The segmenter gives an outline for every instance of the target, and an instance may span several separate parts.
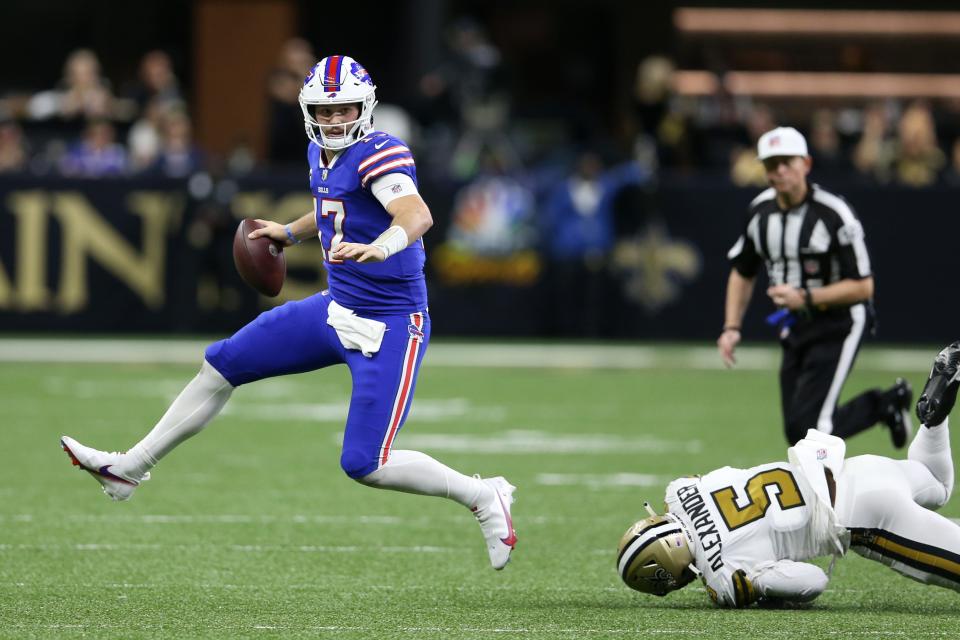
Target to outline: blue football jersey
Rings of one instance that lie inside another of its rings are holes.
[[[342,242],[370,244],[392,224],[392,218],[369,190],[376,177],[396,172],[407,174],[416,184],[417,178],[413,156],[404,142],[384,132],[373,132],[342,152],[331,167],[327,166],[320,147],[312,141],[309,145],[310,185],[315,204],[315,219],[327,269],[330,294],[336,302],[363,315],[390,315],[415,313],[427,309],[427,296],[423,270],[425,255],[422,238],[382,263],[360,264],[354,261],[330,260],[331,248]]]

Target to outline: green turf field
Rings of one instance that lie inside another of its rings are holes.
[[[450,501],[372,490],[347,479],[338,468],[339,436],[350,386],[345,368],[268,381],[237,390],[221,418],[162,462],[129,503],[111,503],[89,476],[71,467],[57,442],[63,432],[99,448],[127,448],[153,423],[197,367],[185,364],[0,363],[3,463],[0,467],[0,637],[302,638],[911,638],[960,637],[960,594],[915,583],[853,554],[838,563],[829,589],[809,611],[716,611],[698,584],[660,600],[626,590],[614,570],[616,542],[629,524],[643,516],[642,500],[661,504],[664,484],[677,475],[704,472],[723,465],[746,466],[784,458],[775,371],[757,366],[731,372],[689,364],[698,361],[683,349],[649,350],[654,359],[637,369],[472,366],[468,358],[446,356],[438,344],[436,367],[428,353],[411,416],[395,446],[422,450],[464,472],[506,476],[518,488],[514,514],[519,541],[511,563],[502,573],[490,569],[479,529],[468,511]],[[914,389],[921,387],[936,347],[918,352],[865,353],[844,394],[893,381],[889,365],[901,358]],[[848,442],[848,455],[870,452],[895,455],[886,433],[877,428]],[[960,500],[956,496],[943,513],[960,518]]]

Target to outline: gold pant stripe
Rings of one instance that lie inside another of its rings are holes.
[[[852,534],[852,544],[866,547],[876,551],[889,558],[902,562],[907,565],[948,579],[960,583],[960,556],[949,551],[903,538],[879,529],[853,529]]]

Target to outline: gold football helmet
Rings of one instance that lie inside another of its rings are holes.
[[[661,596],[681,588],[693,580],[699,573],[693,564],[694,559],[689,540],[679,519],[673,514],[658,515],[645,503],[650,516],[633,524],[622,537],[618,551],[618,571],[623,581],[631,588],[641,592]]]

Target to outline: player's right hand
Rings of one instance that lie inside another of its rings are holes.
[[[735,329],[726,329],[721,334],[717,341],[718,349],[725,366],[730,369],[736,364],[735,351],[737,345],[741,339],[741,334],[739,330]]]
[[[255,219],[256,222],[263,225],[249,234],[247,238],[254,239],[265,236],[284,246],[289,246],[292,244],[286,232],[285,226],[279,223],[272,221],[260,219]]]

